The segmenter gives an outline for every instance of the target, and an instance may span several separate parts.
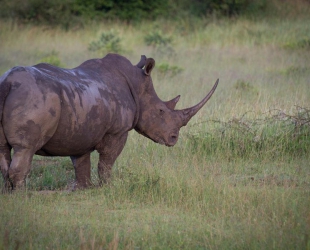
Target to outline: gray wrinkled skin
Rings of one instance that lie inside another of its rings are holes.
[[[132,129],[158,143],[168,146],[173,146],[177,142],[180,128],[186,125],[190,119],[207,101],[215,91],[218,81],[208,95],[196,106],[182,110],[174,110],[180,96],[166,102],[160,100],[154,89],[151,77],[151,72],[155,65],[155,60],[141,56],[141,62],[133,66],[128,59],[116,54],[109,54],[101,59],[91,59],[72,69],[64,69],[43,63],[30,67],[14,67],[3,75],[0,79],[0,165],[2,174],[5,181],[5,189],[9,190],[24,187],[25,179],[31,168],[32,159],[34,154],[46,156],[70,156],[75,169],[76,181],[76,188],[84,188],[91,185],[90,164],[90,153],[96,149],[99,154],[98,172],[101,180],[106,183],[110,178],[112,166],[124,147],[128,133]],[[11,159],[12,148],[14,153]]]

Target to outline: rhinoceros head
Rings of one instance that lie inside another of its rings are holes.
[[[169,101],[162,101],[157,95],[154,89],[151,77],[151,72],[155,65],[155,60],[151,58],[146,58],[145,56],[141,56],[141,61],[136,66],[143,69],[143,90],[139,98],[139,118],[135,128],[137,132],[158,143],[168,146],[174,146],[178,139],[180,128],[186,125],[189,121],[203,106],[210,98],[214,92],[218,84],[218,80],[205,98],[198,104],[192,107],[180,110],[175,110],[175,106],[179,100],[180,95]]]

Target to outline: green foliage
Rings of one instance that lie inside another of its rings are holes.
[[[160,54],[172,55],[175,53],[173,47],[171,46],[173,39],[171,36],[165,35],[159,30],[158,31],[156,27],[154,30],[155,31],[152,31],[145,36],[144,39],[145,44],[152,47],[154,50]]]
[[[144,39],[146,45],[154,47],[164,46],[168,46],[171,45],[172,39],[172,37],[164,35],[163,35],[161,31],[157,30],[153,31],[152,31],[145,36]]]
[[[132,21],[140,21],[144,19],[152,19],[160,16],[166,17],[170,15],[175,17],[176,13],[186,12],[195,16],[204,16],[214,12],[229,16],[247,12],[256,12],[265,8],[266,1],[232,0],[225,0],[221,1],[213,0],[196,1],[182,0],[177,0],[170,2],[162,0],[147,1],[145,0],[132,0],[128,1],[122,0],[89,0],[85,1],[79,0],[67,0],[45,1],[43,5],[42,0],[26,0],[21,2],[18,0],[0,0],[2,7],[2,11],[0,11],[0,16],[15,18],[24,22],[42,23],[52,25],[61,25],[67,29],[77,24],[81,24],[83,19],[111,18]]]
[[[168,7],[167,1],[161,0],[155,0],[150,2],[145,0],[132,0],[128,1],[122,0],[89,0],[85,1],[79,0],[57,0],[53,1],[31,0],[26,0],[22,1],[16,0],[0,0],[1,9],[0,12],[0,17],[6,17],[15,18],[23,22],[41,23],[51,25],[60,25],[67,29],[82,23],[83,18],[87,20],[100,18],[113,19],[119,19],[129,21],[138,21],[144,19],[151,19],[165,14]]]
[[[158,71],[161,76],[167,76],[172,77],[182,72],[184,69],[176,65],[171,65],[168,63],[161,63],[156,66],[156,67]]]
[[[182,20],[186,17],[193,18],[207,17],[211,15],[216,16],[223,16],[230,17],[239,15],[248,16],[261,16],[266,15],[267,11],[273,16],[279,12],[285,13],[296,5],[296,10],[300,9],[301,3],[295,3],[288,1],[283,2],[279,0],[272,1],[260,0],[170,0],[172,1],[158,0],[149,1],[143,0],[80,0],[57,0],[53,1],[31,0],[0,0],[1,9],[0,10],[0,17],[16,19],[21,22],[51,25],[59,25],[67,29],[79,26],[83,26],[88,20],[117,19],[129,22],[140,22],[143,20],[153,20],[157,18],[173,19]],[[276,6],[284,6],[282,9]],[[306,1],[303,5],[307,5]]]
[[[5,17],[14,18],[21,21],[26,23],[30,22],[38,24],[59,25],[67,29],[77,22],[77,14],[75,11],[75,0],[56,0],[52,1],[32,0],[18,1],[20,0],[0,0],[0,3],[2,11],[0,11],[0,17]]]
[[[102,33],[99,39],[96,41],[91,42],[88,49],[91,51],[100,52],[98,53],[103,54],[109,52],[119,53],[123,50],[120,43],[122,41],[121,40],[117,34],[112,30],[107,32],[102,32]]]
[[[305,49],[309,50],[310,48],[310,38],[306,37],[308,38],[303,38],[296,41],[286,43],[283,47],[287,49],[293,49],[291,50],[298,49]]]
[[[49,53],[44,57],[39,60],[39,63],[46,63],[59,67],[65,67],[64,63],[61,61],[58,55],[59,53],[53,50],[51,53]]]
[[[168,3],[163,0],[145,1],[147,0],[107,0],[89,0],[85,1],[81,0],[76,0],[75,3],[79,12],[80,13],[85,16],[93,18],[95,17],[116,18],[129,21],[131,20],[136,21],[140,21],[143,19],[149,19],[154,18],[165,13],[168,7]]]
[[[194,16],[206,16],[213,13],[226,16],[230,16],[249,13],[248,14],[258,13],[262,11],[266,8],[267,2],[266,0],[219,0],[196,0],[192,1],[184,0],[174,0],[173,2],[182,10]]]

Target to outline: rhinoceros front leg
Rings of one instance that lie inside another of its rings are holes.
[[[97,150],[99,154],[98,173],[100,181],[99,185],[102,185],[102,183],[108,183],[110,179],[112,167],[115,161],[120,154],[123,149],[127,139],[128,133],[129,132],[126,132],[120,135],[106,135],[102,140],[100,144],[96,146],[96,150]]]
[[[72,156],[70,157],[74,166],[75,172],[76,180],[75,184],[74,189],[81,189],[89,187],[92,183],[91,182],[91,169],[90,152],[80,156]]]

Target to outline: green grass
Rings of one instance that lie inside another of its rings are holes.
[[[112,249],[115,244],[120,248],[193,249],[217,248],[242,249],[306,249],[309,244],[308,236],[309,228],[309,183],[300,181],[302,174],[307,173],[308,169],[303,169],[297,175],[290,169],[297,167],[302,168],[303,161],[276,164],[252,162],[208,162],[203,165],[197,164],[199,159],[192,160],[192,164],[171,164],[169,160],[163,159],[164,166],[158,165],[154,168],[151,164],[133,167],[117,166],[112,186],[72,193],[63,191],[51,193],[29,191],[1,197],[1,214],[3,242],[4,249],[18,245],[23,249],[39,249],[43,247],[55,249],[96,249],[101,248]]]
[[[118,44],[126,56],[135,64],[139,61],[141,53],[155,58],[158,68],[154,70],[153,79],[157,93],[165,101],[182,94],[177,108],[184,108],[195,104],[203,98],[218,77],[220,84],[214,95],[205,107],[181,131],[179,141],[175,147],[167,148],[156,144],[132,131],[121,155],[114,166],[112,183],[108,186],[73,192],[67,191],[74,180],[74,172],[69,158],[51,158],[35,156],[32,171],[27,180],[27,191],[0,196],[0,249],[223,249],[310,249],[310,133],[309,48],[307,44],[310,24],[310,18],[304,17],[289,19],[268,18],[257,21],[244,19],[228,20],[201,20],[197,22],[185,19],[177,23],[164,21],[134,25],[119,23],[94,24],[79,30],[65,31],[57,28],[22,26],[6,21],[0,21],[0,73],[16,65],[32,65],[44,60],[73,68],[89,58],[104,56],[100,51],[89,51],[89,44],[100,39],[100,35],[113,30],[120,39]],[[169,45],[147,45],[144,39],[155,32],[158,40],[169,37]],[[96,186],[98,182],[96,166],[98,154],[92,153],[92,180]]]

